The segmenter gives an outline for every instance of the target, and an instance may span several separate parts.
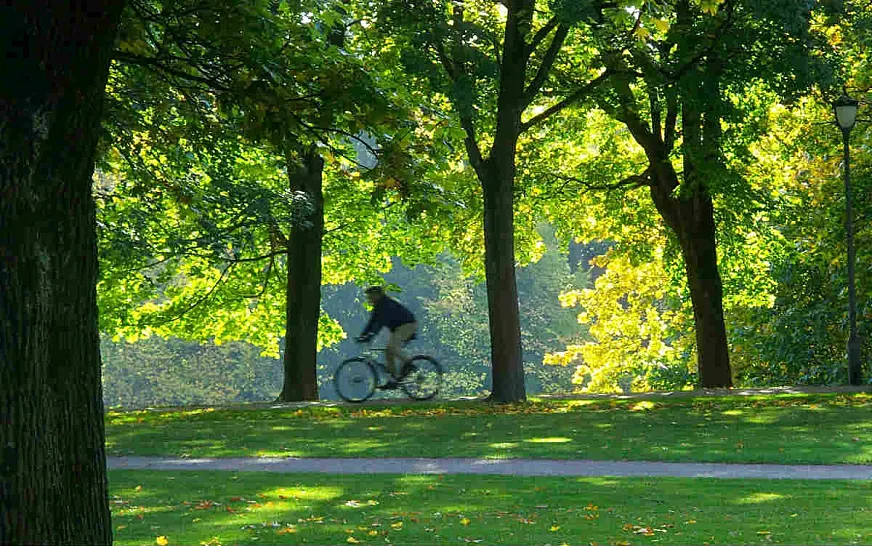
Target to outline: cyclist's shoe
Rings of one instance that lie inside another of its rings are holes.
[[[389,380],[389,381],[382,385],[377,388],[380,390],[396,390],[399,386],[397,382],[393,380]]]

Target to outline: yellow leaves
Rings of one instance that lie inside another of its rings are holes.
[[[698,4],[702,11],[710,15],[716,15],[720,6],[723,2],[723,0],[695,0],[695,3]]]
[[[471,522],[468,518],[464,517],[460,520],[461,525],[468,526]]]
[[[654,23],[655,28],[661,32],[667,32],[671,26],[668,20],[658,18],[653,20],[653,25]]]
[[[391,526],[393,529],[398,530],[402,529],[404,525],[403,521],[399,521],[392,523]]]
[[[554,532],[559,531],[561,527],[557,525],[552,525],[549,529],[550,532]]]
[[[158,536],[155,541],[158,546],[167,546],[169,543],[168,538],[165,536]]]
[[[298,532],[296,528],[294,527],[283,527],[276,532],[280,535],[293,534]]]
[[[645,40],[651,37],[651,33],[646,27],[639,26],[634,32],[635,39],[641,40]]]
[[[374,537],[378,535],[378,531],[374,530],[370,530],[369,532],[368,530],[368,535]]]
[[[346,542],[352,544],[358,544],[360,541],[354,538],[353,536],[349,536],[348,538],[347,536]]]
[[[139,492],[141,492],[143,488],[142,485],[137,485],[134,489],[134,491]]]

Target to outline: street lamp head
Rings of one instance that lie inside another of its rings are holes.
[[[843,95],[833,103],[833,106],[837,124],[844,131],[850,131],[854,126],[856,122],[858,108],[859,102],[845,95]]]

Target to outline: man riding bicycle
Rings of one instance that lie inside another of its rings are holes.
[[[387,296],[382,286],[374,286],[366,289],[365,293],[369,302],[373,307],[370,319],[360,336],[355,339],[359,342],[369,342],[384,326],[391,330],[386,349],[386,361],[387,369],[395,379],[399,380],[407,374],[406,366],[410,357],[401,349],[405,343],[414,338],[418,326],[414,316],[409,310],[397,301]],[[402,364],[402,373],[399,377],[396,365],[397,358]]]

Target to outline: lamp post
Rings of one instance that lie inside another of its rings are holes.
[[[852,198],[850,179],[850,158],[849,139],[850,133],[856,122],[859,101],[844,95],[835,101],[833,105],[836,121],[842,132],[844,151],[844,174],[846,198],[846,222],[848,261],[848,287],[850,332],[847,346],[848,368],[848,379],[850,385],[861,385],[861,344],[857,334],[856,313],[855,266],[855,255],[853,225]]]

